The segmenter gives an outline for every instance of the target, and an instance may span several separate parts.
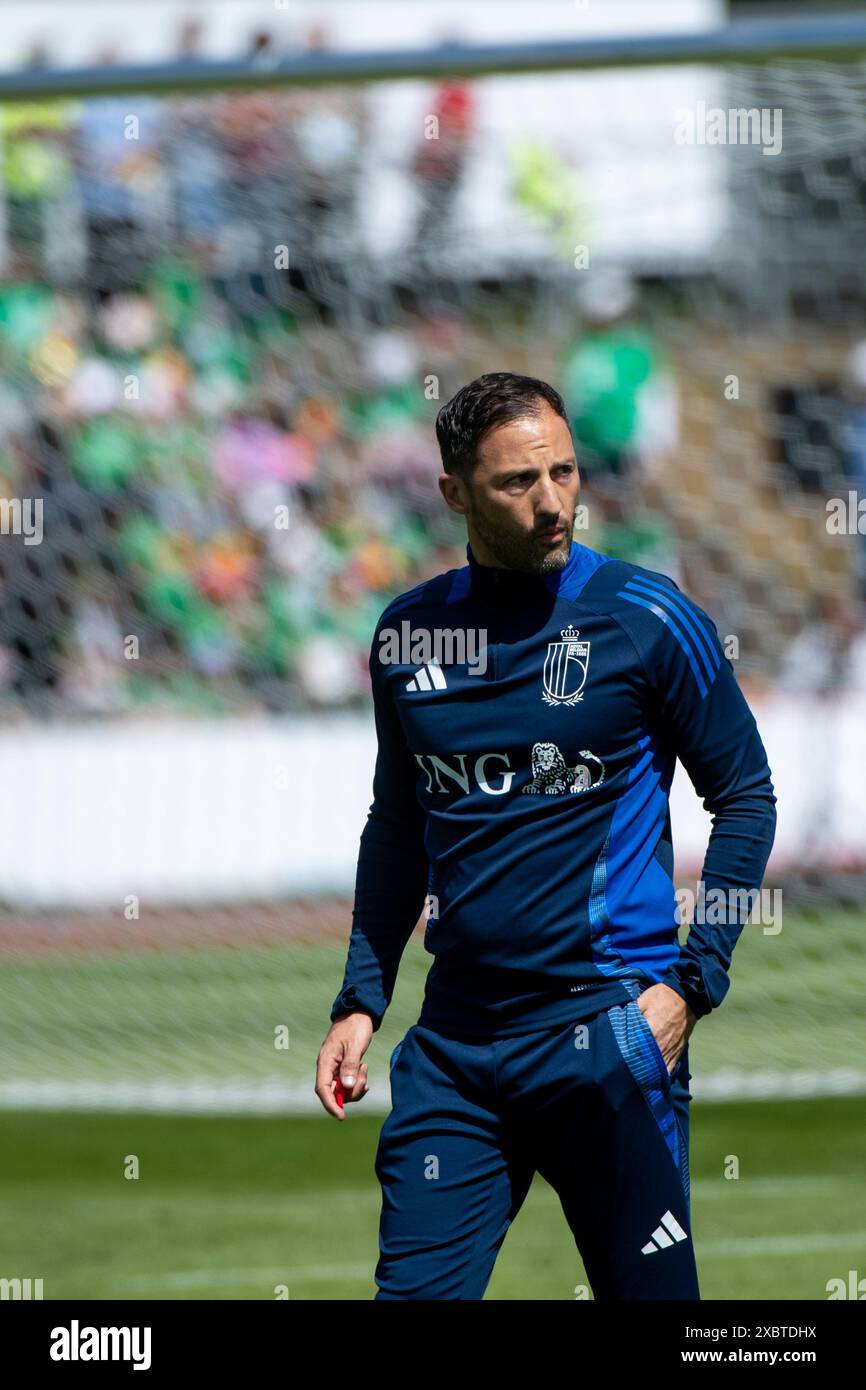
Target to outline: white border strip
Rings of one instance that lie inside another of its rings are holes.
[[[0,1109],[134,1112],[226,1115],[325,1114],[311,1084],[237,1079],[222,1081],[204,1078],[185,1081],[166,1078],[145,1082],[125,1081],[11,1081],[0,1084]],[[699,1080],[692,1077],[691,1094],[696,1101],[715,1101],[785,1099],[815,1099],[832,1095],[866,1095],[866,1070],[841,1068],[809,1071],[718,1072]],[[357,1113],[387,1113],[392,1106],[388,1084],[372,1085]]]

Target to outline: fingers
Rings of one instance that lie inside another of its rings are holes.
[[[342,1086],[342,1107],[339,1103],[337,1096],[337,1086],[338,1078],[335,1074],[328,1083],[326,1096],[320,1096],[326,1109],[337,1118],[341,1120],[345,1119],[345,1105],[359,1101],[366,1095],[369,1089],[366,1063],[362,1063],[358,1069],[359,1073],[351,1087]],[[318,1085],[316,1090],[319,1095]]]
[[[344,1098],[344,1103],[350,1103],[360,1101],[369,1090],[368,1077],[368,1068],[366,1062],[361,1062],[358,1073],[352,1086],[348,1086],[341,1076],[341,1082],[343,1086]]]
[[[339,1068],[339,1075],[344,1094],[344,1102],[349,1103],[355,1102],[363,1098],[369,1088],[368,1083],[367,1064],[361,1061],[361,1050],[357,1040],[351,1039],[346,1044],[346,1051]]]
[[[339,1067],[339,1074],[342,1085],[345,1092],[350,1092],[356,1083],[361,1069],[364,1065],[361,1061],[361,1052],[359,1046],[353,1039],[348,1039],[345,1045],[344,1055]]]
[[[673,1063],[669,1068],[669,1073],[672,1077],[675,1071],[679,1068],[685,1049],[684,1047],[680,1047],[677,1051],[675,1059]]]
[[[326,1112],[339,1120],[344,1119],[344,1113],[342,1108],[338,1106],[334,1092],[339,1061],[334,1053],[323,1048],[319,1055],[317,1066],[316,1082],[314,1090]]]
[[[337,1045],[333,1047],[323,1046],[318,1059],[315,1092],[327,1113],[342,1121],[345,1117],[345,1104],[359,1102],[369,1090],[367,1063],[340,1057],[341,1047]],[[343,1090],[343,1106],[338,1103],[336,1091],[338,1077]]]

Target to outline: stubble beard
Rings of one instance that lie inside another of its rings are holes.
[[[497,564],[514,570],[541,575],[557,573],[567,566],[570,554],[574,517],[570,527],[566,524],[566,533],[561,543],[555,548],[542,548],[541,541],[530,536],[517,535],[495,530],[473,510],[470,516],[474,529],[496,559]]]

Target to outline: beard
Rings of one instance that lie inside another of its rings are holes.
[[[473,507],[468,514],[474,528],[480,538],[495,557],[497,564],[506,568],[539,575],[552,574],[564,569],[570,556],[575,514],[565,524],[565,534],[561,542],[554,546],[531,534],[510,532],[495,528]]]

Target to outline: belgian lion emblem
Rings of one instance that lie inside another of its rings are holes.
[[[568,767],[559,748],[552,742],[541,742],[533,745],[531,759],[533,777],[531,782],[522,788],[524,793],[555,795],[566,793],[579,793],[600,785],[604,777],[604,764],[588,750],[581,750],[579,755],[582,760],[573,768]]]

